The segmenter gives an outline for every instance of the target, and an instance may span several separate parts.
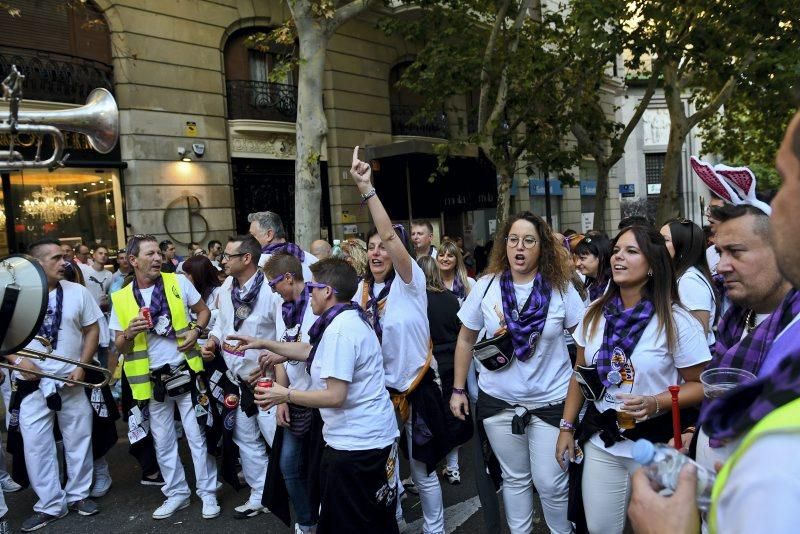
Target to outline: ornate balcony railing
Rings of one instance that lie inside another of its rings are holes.
[[[413,119],[418,110],[409,106],[391,106],[392,135],[399,135],[418,136],[448,139],[450,135],[447,115],[444,111],[427,119]]]
[[[26,100],[36,100],[82,104],[91,91],[96,88],[104,88],[113,92],[113,71],[110,65],[77,57],[24,49],[0,47],[0,76],[5,77],[11,70],[11,65],[16,65],[19,71],[26,77],[23,88],[23,95]]]
[[[230,80],[226,82],[227,87],[228,119],[247,119],[295,122],[297,114],[297,87],[293,85],[249,80]]]

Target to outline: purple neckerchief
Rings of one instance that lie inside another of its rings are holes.
[[[149,308],[154,327],[151,331],[155,335],[154,329],[159,317],[163,316],[167,317],[169,326],[167,332],[164,336],[175,340],[177,336],[173,327],[171,315],[166,298],[163,278],[159,276],[154,285]],[[144,301],[138,286],[138,281],[134,278],[132,286],[134,297],[140,308],[145,306]]]
[[[460,299],[466,299],[466,291],[465,287],[457,273],[453,281],[452,289],[450,290],[454,295]]]
[[[304,285],[304,289],[296,301],[286,301],[282,303],[282,315],[285,327],[290,330],[297,326],[301,327],[305,313],[309,300],[309,287]],[[296,341],[299,341],[301,334],[299,327]]]
[[[334,305],[321,314],[309,330],[309,336],[312,347],[306,362],[306,370],[310,375],[310,369],[316,352],[325,330],[339,314],[349,310],[354,310],[358,312],[359,316],[368,326],[370,323],[366,314],[357,304],[351,301],[346,303],[339,303]]]
[[[619,294],[606,303],[603,310],[603,314],[606,320],[602,344],[597,356],[597,371],[600,379],[605,386],[618,385],[613,383],[608,376],[612,371],[619,371],[630,358],[645,329],[654,315],[654,306],[649,299],[643,298],[632,308],[625,310]],[[618,361],[616,366],[612,366],[612,358],[620,359],[624,361]]]
[[[711,439],[720,440],[729,440],[743,435],[768,414],[774,410],[800,397],[800,320],[791,325],[788,330],[782,333],[769,352],[766,360],[779,362],[773,372],[754,381],[734,389],[725,396],[707,403],[701,413],[700,423]]]
[[[63,305],[63,289],[61,283],[59,282],[56,289],[56,309],[51,311],[49,305],[46,311],[46,315],[53,315],[51,322],[44,319],[37,334],[49,340],[53,350],[57,349],[58,335],[62,319]]]
[[[800,334],[800,318],[791,323],[775,339],[771,348],[763,362],[760,370],[759,377],[768,376],[774,374],[784,355],[790,351],[793,344],[797,345]]]
[[[273,243],[262,247],[262,253],[267,254],[275,254],[281,252],[290,254],[296,257],[301,263],[305,261],[305,252],[297,245],[290,242],[285,242],[281,243]]]
[[[500,287],[503,310],[506,326],[511,335],[514,354],[519,361],[524,362],[531,358],[535,350],[536,344],[543,331],[548,313],[552,290],[548,283],[542,278],[540,271],[535,275],[531,292],[521,311],[518,305],[516,295],[510,270],[505,270],[500,278]]]
[[[243,296],[241,293],[241,287],[237,279],[234,277],[232,282],[231,295],[232,303],[234,311],[234,330],[237,331],[252,312],[258,299],[258,295],[265,278],[263,271],[259,270],[255,274],[253,284]]]
[[[379,308],[381,303],[388,297],[392,283],[395,276],[393,269],[391,273],[385,280],[385,285],[377,296],[374,293],[374,281],[369,284],[369,299],[366,305],[366,312],[371,319],[371,323],[378,337],[379,341],[382,341],[382,327],[379,315]]]
[[[587,278],[585,286],[589,293],[590,301],[592,302],[596,300],[602,296],[605,292],[608,285],[608,281],[604,279],[596,278]]]
[[[715,347],[715,356],[707,368],[734,368],[746,370],[758,376],[764,360],[772,345],[775,338],[800,312],[800,292],[792,288],[783,300],[780,306],[771,313],[757,326],[743,338],[746,318],[749,311],[735,305],[729,308],[718,325],[717,340]]]

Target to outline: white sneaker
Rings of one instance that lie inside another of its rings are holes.
[[[14,481],[10,476],[0,481],[0,485],[4,493],[13,493],[21,490],[22,486]]]
[[[202,499],[203,503],[202,508],[202,515],[203,519],[212,519],[217,517],[221,514],[221,509],[217,502],[216,496],[207,496]]]
[[[190,500],[188,497],[184,498],[178,497],[171,497],[166,499],[162,505],[154,511],[152,515],[153,519],[165,519],[170,517],[177,511],[187,508],[190,504]]]
[[[112,485],[112,481],[111,477],[105,476],[99,476],[95,481],[91,489],[90,497],[94,498],[98,498],[102,497],[106,495],[110,489]]]
[[[267,513],[270,511],[264,507],[259,505],[255,505],[248,501],[241,505],[234,508],[234,518],[239,519],[251,518],[261,513]]]
[[[420,493],[416,486],[411,476],[401,481],[402,484],[406,492],[417,495]]]
[[[442,476],[446,477],[449,483],[453,485],[457,485],[461,483],[460,473],[458,468],[445,467],[441,472]]]

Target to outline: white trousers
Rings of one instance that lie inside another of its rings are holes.
[[[10,419],[10,411],[9,411],[11,391],[10,380],[8,371],[4,368],[0,368],[0,374],[4,375],[5,379],[0,386],[0,390],[2,393],[3,403],[6,415],[6,428],[8,428]],[[0,482],[11,478],[9,472],[8,474],[5,454],[5,447],[0,438]],[[0,509],[4,509],[4,504],[0,505]]]
[[[539,494],[546,523],[552,533],[569,534],[573,531],[567,516],[568,502],[568,477],[555,460],[555,450],[559,429],[532,415],[524,435],[516,435],[512,433],[513,410],[507,409],[483,421],[489,441],[501,467],[503,482],[503,498],[507,522],[512,534],[526,534],[532,532],[534,515],[533,490],[534,483]]]
[[[615,456],[587,440],[584,449],[584,466],[582,478],[582,492],[586,519],[589,532],[595,534],[623,534],[631,490],[631,476],[640,466],[631,458]]]
[[[205,434],[198,424],[190,392],[176,397],[166,396],[164,403],[150,399],[149,404],[151,434],[154,440],[157,459],[165,484],[162,489],[163,494],[168,497],[188,498],[191,494],[178,453],[178,445],[173,416],[176,405],[183,425],[185,437],[191,453],[196,479],[196,492],[199,497],[216,496],[217,468],[215,460],[207,451]]]
[[[31,485],[39,500],[34,506],[34,511],[52,515],[61,515],[69,503],[88,498],[93,476],[92,438],[92,424],[93,412],[83,388],[66,386],[59,389],[62,406],[60,411],[54,412],[47,407],[45,398],[39,389],[28,395],[22,402],[20,410],[20,428],[24,442],[24,454]],[[60,483],[57,451],[53,432],[56,416],[62,434],[67,472],[67,481],[63,490]]]
[[[266,417],[261,416],[261,411],[252,417],[248,417],[241,409],[241,404],[237,410],[233,436],[233,440],[239,448],[239,451],[244,478],[251,489],[249,500],[250,504],[256,507],[262,507],[261,502],[268,464],[266,449],[262,435],[261,424],[266,424]]]

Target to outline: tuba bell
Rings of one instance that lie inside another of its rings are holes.
[[[27,112],[19,111],[19,106],[22,99],[22,85],[25,77],[17,70],[16,66],[12,66],[12,71],[2,83],[4,98],[9,101],[9,113],[7,119],[0,119],[0,133],[8,133],[10,141],[9,149],[0,151],[0,171],[45,168],[52,170],[61,166],[68,156],[64,154],[65,140],[62,131],[75,132],[86,136],[91,147],[96,151],[103,154],[110,152],[116,146],[119,135],[119,112],[114,98],[108,90],[102,88],[94,89],[88,97],[85,105],[80,107],[55,111],[43,111]],[[38,141],[36,155],[32,161],[26,161],[20,152],[15,149],[15,139],[18,134],[26,134],[38,136]],[[49,158],[42,159],[41,152],[43,140],[48,135],[52,137],[54,148]]]

